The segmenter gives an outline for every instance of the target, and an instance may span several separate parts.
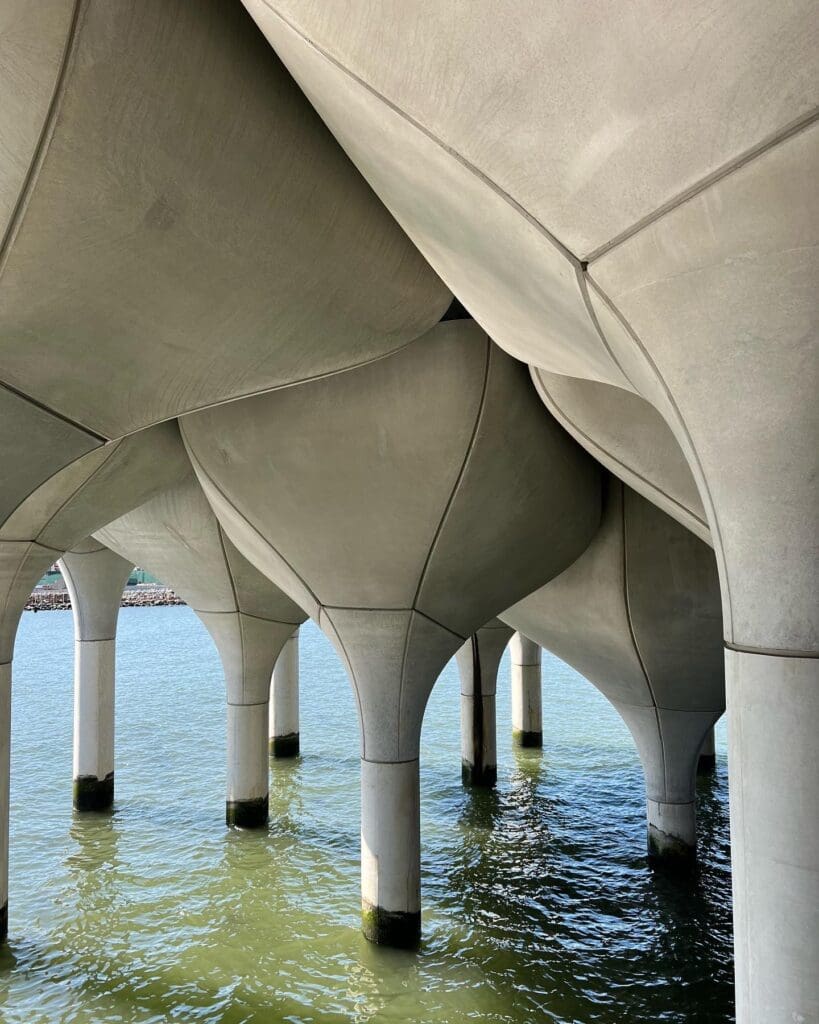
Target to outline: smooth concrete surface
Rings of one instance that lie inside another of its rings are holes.
[[[243,828],[266,828],[268,817],[268,789],[267,724],[268,702],[264,701],[256,704],[227,704],[227,770],[226,821],[228,825]]]
[[[420,811],[419,764],[417,759],[395,763],[380,763],[361,759],[361,845],[362,925],[364,934],[370,941],[402,948],[414,948],[420,940],[421,926],[420,879]]]
[[[511,684],[511,707],[513,740],[522,747],[541,747],[543,738],[542,733],[542,695],[541,646],[519,632],[514,632],[510,640]]]
[[[819,947],[819,817],[816,812],[819,782],[819,658],[780,657],[726,650],[729,778],[737,1020],[742,1021],[799,1021],[812,1024],[819,1019],[819,992],[816,952]]]
[[[240,551],[314,618],[336,646],[353,685],[361,723],[362,755],[367,762],[399,763],[417,760],[424,707],[440,670],[466,639],[507,605],[561,571],[583,551],[598,526],[600,513],[599,469],[544,411],[525,368],[502,353],[470,319],[443,323],[395,355],[333,377],[184,417],[180,424],[196,473],[228,537]]]
[[[713,547],[705,511],[693,476],[682,450],[670,428],[655,407],[637,394],[608,384],[562,375],[531,367],[532,379],[546,407],[580,444],[613,474]]]
[[[237,2],[168,0],[37,4],[37,18],[18,0],[2,12],[0,95],[13,98],[3,106],[0,157],[0,376],[7,385],[78,427],[111,439],[192,409],[344,369],[396,350],[438,322],[452,296],[382,207]]]
[[[111,808],[114,800],[114,770],[116,626],[123,591],[134,565],[92,539],[88,539],[64,554],[59,564],[71,601],[75,632],[74,677],[73,803],[78,811],[101,811]]]
[[[712,549],[659,509],[609,476],[602,527],[582,557],[550,583],[500,615],[503,620],[568,663],[600,689],[622,716],[633,736],[643,765],[648,805],[694,804],[697,759],[704,737],[725,708],[719,584]],[[692,830],[687,817],[664,810],[660,831],[691,848]],[[652,842],[655,854],[671,846]],[[658,822],[649,815],[649,825],[656,831]]]
[[[0,663],[0,942],[5,941],[8,929],[8,890],[10,767],[11,725],[11,699],[12,665],[8,663]]]
[[[228,824],[262,828],[267,822],[268,765],[268,735],[267,712],[273,668],[296,628],[307,616],[297,605],[243,557],[224,534],[189,466],[178,482],[143,505],[98,531],[95,537],[151,571],[190,605],[213,637],[225,674],[228,711],[228,738],[226,819]],[[259,717],[264,704],[264,729],[260,732]]]
[[[298,755],[300,746],[299,715],[299,632],[298,627],[288,639],[277,659],[273,671],[269,709],[269,753],[275,757],[293,757]]]
[[[461,748],[462,779],[465,784],[483,787],[495,786],[497,778],[496,720],[496,699],[497,675],[501,659],[513,631],[496,617],[478,630],[456,653],[456,657],[460,680]]]

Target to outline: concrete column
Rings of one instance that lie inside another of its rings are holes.
[[[59,563],[71,598],[75,632],[74,688],[73,799],[77,811],[105,811],[113,805],[114,793],[115,644],[116,630],[122,592],[134,565],[94,540],[88,540],[66,553]]]
[[[245,705],[227,703],[227,776],[226,821],[229,826],[249,829],[266,827],[268,819],[269,789],[267,743],[268,715],[268,702]]]
[[[268,726],[271,676],[277,660],[293,630],[292,626],[237,612],[224,613],[198,612],[199,616],[215,641],[224,669],[227,694],[227,756],[226,825],[249,829],[267,827],[269,808]]]
[[[737,1020],[750,1023],[773,1021],[819,1022],[819,984],[817,980],[817,951],[819,947],[819,748],[819,659],[726,650],[729,776]]]
[[[362,924],[364,936],[372,942],[400,948],[414,948],[419,944],[421,929],[420,874],[420,801],[418,760],[388,763],[361,760],[361,844]]]
[[[299,736],[299,631],[297,627],[277,659],[273,672],[269,712],[269,755],[279,758],[298,756],[300,743]]]
[[[716,766],[716,759],[714,730],[713,728],[707,733],[700,751],[697,769],[698,775],[709,775],[714,773]]]
[[[6,940],[8,931],[9,831],[10,766],[11,686],[12,667],[11,663],[0,664],[0,944]]]
[[[696,774],[700,748],[706,735],[719,715],[720,711],[685,711],[648,706],[642,707],[613,703],[632,733],[642,763],[646,786],[648,855],[652,860],[681,863],[692,862],[696,853]]]
[[[464,784],[485,787],[495,786],[497,777],[496,726],[496,697],[497,675],[501,658],[512,633],[511,629],[497,619],[493,619],[473,635],[456,653],[461,685],[461,737],[462,779]]]
[[[513,740],[522,747],[542,747],[541,646],[516,631],[510,642],[511,666],[511,692]]]

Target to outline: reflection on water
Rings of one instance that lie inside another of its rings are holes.
[[[422,760],[424,945],[418,954],[372,948],[359,934],[357,719],[347,682],[331,648],[309,623],[302,631],[302,757],[271,765],[271,826],[266,834],[231,832],[224,829],[224,708],[219,664],[208,637],[187,608],[125,609],[121,615],[118,670],[116,809],[112,815],[77,816],[71,809],[72,624],[68,613],[25,614],[16,650],[14,708],[10,946],[0,954],[0,1018],[9,1024],[121,1024],[308,1022],[531,1022],[725,1024],[732,1019],[729,862],[725,764],[721,734],[717,777],[699,782],[701,865],[689,878],[649,870],[645,856],[642,778],[628,732],[598,693],[554,659],[544,664],[545,751],[514,750],[509,743],[508,664],[499,682],[499,786],[494,793],[461,787],[457,681],[451,665],[432,696],[424,730]]]

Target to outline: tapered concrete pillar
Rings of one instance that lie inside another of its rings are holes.
[[[714,773],[716,768],[716,754],[714,728],[712,727],[706,735],[699,753],[697,772],[700,775],[709,775]]]
[[[614,705],[631,731],[643,766],[646,788],[648,847],[650,857],[674,862],[691,860],[696,848],[695,792],[697,763],[704,738],[724,711],[724,661],[722,655],[720,597],[715,559],[711,549],[679,523],[611,477],[605,491],[603,526],[581,557],[560,576],[501,615],[503,620],[548,648],[591,680]]]
[[[373,942],[400,948],[414,948],[420,940],[421,927],[420,876],[420,816],[419,763],[417,759],[391,763],[361,761],[361,850],[362,928],[365,937]]]
[[[214,639],[224,668],[227,692],[227,754],[226,825],[248,829],[267,828],[269,804],[268,726],[271,677],[276,660],[293,628],[238,613],[198,613]]]
[[[754,1024],[758,1021],[819,1021],[819,992],[816,953],[819,948],[819,767],[819,659],[812,657],[779,657],[761,653],[726,650],[730,812],[736,970],[737,1020]],[[788,1006],[787,1017],[778,1011]]]
[[[296,629],[285,645],[276,662],[273,672],[269,710],[269,752],[271,756],[279,758],[293,757],[298,755],[300,746],[299,733],[299,630]]]
[[[8,876],[9,830],[10,770],[11,684],[12,670],[11,663],[0,664],[0,942],[6,941],[8,930]]]
[[[105,811],[113,805],[114,793],[115,646],[116,628],[123,589],[133,568],[132,563],[109,550],[98,541],[87,539],[65,554],[59,563],[71,599],[75,633],[74,684],[73,800],[77,811]]]
[[[643,766],[646,790],[648,850],[650,858],[668,861],[692,860],[696,852],[696,778],[699,753],[704,739],[719,716],[719,711],[685,711],[629,706],[613,702],[632,734]]]
[[[461,742],[462,780],[464,784],[490,788],[495,785],[497,777],[496,724],[496,696],[497,674],[502,655],[513,631],[495,618],[490,623],[478,630],[459,650],[456,655],[461,685]]]
[[[511,666],[511,695],[513,740],[522,747],[542,747],[542,692],[541,669],[541,647],[536,643],[519,632],[515,632],[510,642]]]
[[[571,565],[595,533],[600,518],[599,472],[543,414],[524,370],[495,349],[472,320],[444,322],[393,356],[256,399],[197,414],[184,422],[185,441],[201,484],[232,543],[309,613],[337,648],[356,694],[362,737],[362,901],[364,934],[373,941],[404,947],[417,943],[420,934],[418,788],[419,737],[426,700],[442,668],[471,635],[503,608]],[[267,471],[253,469],[255,456],[262,459]],[[320,458],[304,458],[305,444]]]
[[[226,823],[230,826],[249,829],[266,827],[268,819],[269,790],[267,748],[267,722],[268,702],[252,704],[227,704],[227,772]]]

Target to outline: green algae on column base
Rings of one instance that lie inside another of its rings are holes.
[[[114,773],[110,772],[104,779],[100,779],[95,776],[78,776],[73,781],[73,805],[76,810],[82,812],[103,812],[111,809],[114,801]]]
[[[421,912],[397,911],[389,911],[362,901],[362,932],[369,941],[379,945],[383,945],[401,949],[415,949],[420,945],[421,929]]]

